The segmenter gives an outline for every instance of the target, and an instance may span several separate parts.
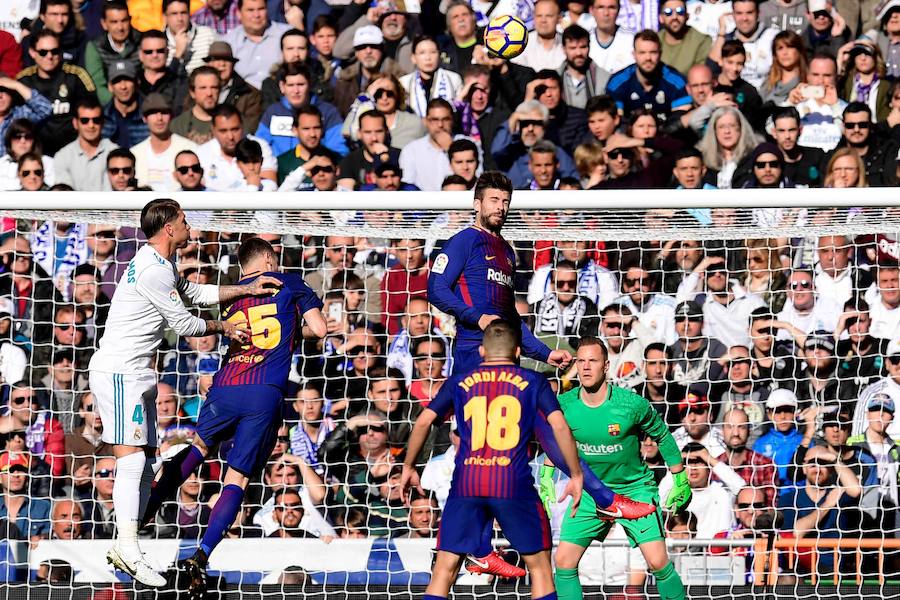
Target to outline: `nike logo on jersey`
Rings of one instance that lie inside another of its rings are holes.
[[[485,259],[486,261],[490,261],[496,258],[496,255],[485,255]]]

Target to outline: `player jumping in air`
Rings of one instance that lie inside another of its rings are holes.
[[[543,375],[517,366],[519,328],[495,319],[484,331],[482,347],[484,362],[473,370],[452,375],[441,388],[437,396],[419,416],[410,435],[402,477],[403,487],[420,486],[414,463],[434,422],[455,415],[460,439],[449,495],[443,512],[437,542],[437,555],[423,600],[445,600],[458,574],[464,556],[477,551],[481,545],[483,530],[497,520],[512,545],[523,557],[531,577],[531,598],[543,600],[556,600],[550,562],[551,532],[548,517],[534,487],[529,448],[537,421],[549,421],[553,439],[542,442],[558,449],[572,476],[563,493],[563,498],[571,496],[574,513],[582,497],[582,473],[573,439],[552,389]]]
[[[154,362],[168,324],[179,336],[202,336],[217,332],[241,341],[248,338],[248,330],[236,323],[201,319],[192,315],[182,303],[181,293],[197,304],[206,305],[229,301],[240,296],[270,296],[281,282],[266,276],[247,284],[232,286],[198,285],[179,277],[172,260],[175,251],[188,245],[190,227],[178,203],[167,198],[150,201],[142,210],[140,224],[148,242],[138,250],[120,279],[113,297],[104,334],[89,365],[89,381],[103,424],[102,440],[112,445],[117,464],[113,497],[117,534],[116,543],[107,555],[108,562],[145,585],[161,588],[166,580],[151,568],[138,545],[138,518],[143,513],[158,466],[156,405],[157,381]]]
[[[203,462],[210,449],[225,440],[233,438],[233,444],[227,455],[228,468],[224,477],[223,489],[211,513],[207,529],[195,554],[182,563],[190,581],[189,591],[192,598],[202,597],[206,587],[206,566],[209,556],[234,521],[239,511],[249,479],[260,473],[271,453],[281,422],[281,410],[293,353],[300,335],[302,321],[311,334],[321,338],[326,335],[326,323],[320,311],[323,303],[298,275],[278,273],[278,258],[270,244],[258,237],[243,241],[238,251],[238,261],[243,274],[242,285],[251,285],[260,279],[277,280],[281,287],[273,296],[259,298],[243,297],[225,307],[224,312],[228,322],[243,324],[251,331],[247,344],[232,343],[198,416],[197,432],[193,445],[165,464],[160,480],[154,486],[143,521],[148,522],[154,517],[160,506]]]
[[[516,253],[500,233],[509,213],[513,185],[506,176],[496,171],[487,171],[478,178],[474,191],[475,223],[449,239],[431,267],[428,283],[428,299],[436,307],[456,318],[456,341],[453,351],[453,374],[466,372],[478,366],[481,361],[478,350],[485,327],[494,320],[500,319],[520,327],[523,355],[564,369],[571,361],[572,355],[566,350],[553,350],[536,338],[520,317],[515,307],[514,285],[516,270]],[[585,489],[594,499],[601,514],[623,518],[637,518],[655,512],[655,506],[636,502],[623,496],[617,496],[589,472],[585,472]],[[492,526],[484,530],[484,538],[475,555],[467,560],[467,570],[477,573],[490,573],[506,577],[524,575],[524,571],[503,561],[497,553],[491,551]],[[550,437],[545,424],[539,423],[542,437]]]
[[[613,490],[645,502],[658,504],[659,491],[653,475],[640,456],[640,437],[643,433],[658,442],[660,453],[674,476],[674,485],[666,501],[666,508],[678,513],[691,501],[691,491],[677,445],[663,420],[647,400],[630,391],[607,383],[608,354],[600,339],[587,337],[581,339],[576,356],[576,365],[581,385],[559,397],[561,407],[573,433],[582,461]],[[561,529],[559,546],[555,555],[556,569],[555,583],[560,600],[582,599],[582,590],[578,573],[578,565],[586,549],[594,539],[604,541],[613,523],[596,516],[591,497],[586,497],[576,511],[566,512]],[[685,592],[682,580],[667,556],[661,508],[653,514],[622,523],[630,544],[639,547],[650,569],[655,575],[660,598],[664,600],[685,600]],[[555,497],[552,464],[546,460],[540,474],[540,495],[547,508]]]

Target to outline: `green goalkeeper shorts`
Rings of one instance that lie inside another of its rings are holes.
[[[567,508],[562,524],[559,540],[587,548],[593,540],[604,541],[615,522],[602,520],[596,515],[596,502],[587,494],[583,494],[577,513],[573,518],[570,513],[570,508]],[[637,493],[627,495],[637,501],[657,504],[658,507],[656,513],[634,520],[619,519],[631,546],[636,547],[644,543],[664,539],[664,526],[662,518],[662,510],[659,506],[659,497],[655,488],[651,490],[641,490]]]

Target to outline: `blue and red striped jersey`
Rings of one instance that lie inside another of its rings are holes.
[[[534,479],[529,463],[531,457],[530,443],[533,438],[536,419],[543,419],[561,407],[544,375],[511,363],[497,364],[482,365],[470,371],[450,377],[428,407],[444,419],[455,414],[460,441],[449,496],[505,498],[531,498],[534,492]]]
[[[283,390],[286,385],[294,351],[301,337],[302,316],[309,310],[323,307],[322,302],[299,275],[270,272],[264,274],[281,280],[283,284],[276,294],[265,297],[247,296],[236,299],[223,310],[222,319],[234,322],[245,322],[251,333],[250,343],[243,344],[232,340],[222,366],[213,378],[213,387],[260,384],[277,386]],[[257,276],[241,280],[240,284],[252,282]]]
[[[497,315],[508,323],[520,326],[522,331],[522,349],[525,356],[546,362],[550,349],[536,338],[523,322],[515,307],[515,285],[516,257],[514,251],[507,241],[500,236],[476,227],[468,227],[450,238],[432,264],[428,282],[428,300],[438,308],[456,318],[457,344],[479,344],[484,335],[477,322],[484,314]]]

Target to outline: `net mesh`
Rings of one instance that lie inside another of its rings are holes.
[[[816,597],[807,584],[892,585],[898,574],[897,502],[900,432],[891,419],[900,388],[891,375],[900,319],[894,231],[900,231],[900,212],[889,207],[829,208],[556,209],[513,211],[503,233],[517,252],[517,306],[537,335],[552,347],[574,349],[584,335],[600,335],[612,350],[609,378],[651,400],[681,445],[702,442],[710,458],[691,455],[689,468],[699,473],[691,512],[664,521],[672,539],[695,538],[698,545],[669,549],[686,584],[720,585],[734,597],[749,585],[781,583],[799,597]],[[257,233],[274,243],[284,270],[301,274],[323,298],[330,331],[323,344],[306,340],[298,349],[283,412],[286,420],[265,473],[252,481],[242,512],[211,563],[223,583],[243,585],[242,598],[259,592],[248,584],[305,582],[305,592],[358,590],[368,598],[381,589],[410,592],[428,581],[430,548],[450,482],[449,430],[439,428],[419,462],[435,500],[403,502],[391,477],[416,415],[436,393],[449,370],[455,321],[424,301],[429,260],[438,254],[443,241],[473,220],[469,210],[357,210],[262,211],[242,210],[189,211],[193,240],[177,257],[180,274],[200,283],[232,284],[237,278],[236,251],[242,238]],[[0,575],[20,584],[55,571],[70,592],[116,581],[102,558],[115,531],[110,501],[115,462],[97,441],[100,425],[87,384],[87,363],[97,346],[116,281],[139,245],[138,210],[4,210],[3,272],[0,276],[0,364],[4,400],[0,426],[8,465],[17,451],[33,457],[25,483],[4,474],[5,492],[27,496],[31,511],[4,520]],[[160,451],[175,450],[194,436],[196,416],[224,350],[216,337],[178,339],[170,333],[158,359]],[[224,447],[183,487],[142,534],[142,544],[161,569],[176,561],[179,539],[186,548],[201,535],[222,485]],[[604,546],[590,548],[580,574],[588,590],[633,584],[638,595],[653,581],[643,558],[617,526]],[[378,410],[389,410],[387,437],[377,454],[361,455],[355,430]],[[485,576],[462,576],[476,597],[527,596]],[[294,525],[275,509],[274,492],[286,487],[297,489],[304,516]],[[657,447],[643,444],[642,457],[667,489]],[[17,411],[20,379],[33,387],[31,412]],[[547,372],[561,390],[576,385],[577,372]],[[295,547],[260,539],[273,533],[319,540],[294,540]],[[755,453],[729,452],[741,430]],[[553,506],[554,535],[558,536],[564,505]],[[778,404],[787,389],[800,405]],[[791,549],[792,537],[818,549]],[[815,501],[835,507],[813,513]]]

